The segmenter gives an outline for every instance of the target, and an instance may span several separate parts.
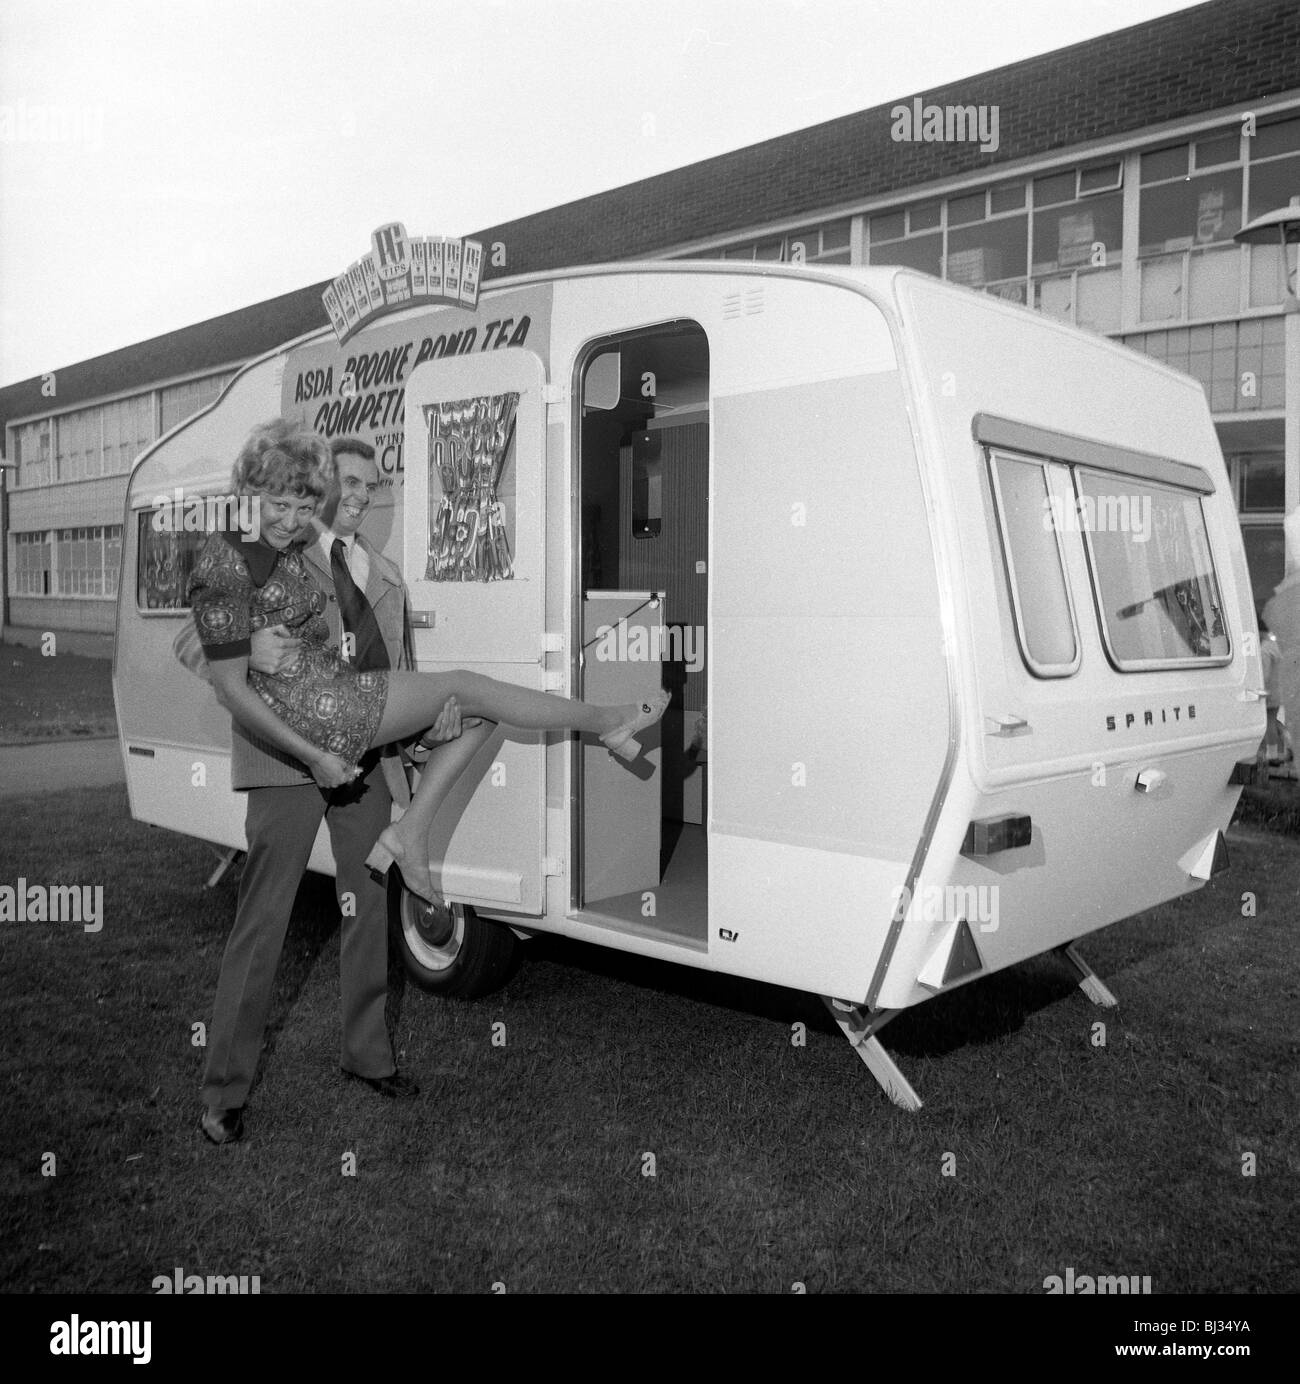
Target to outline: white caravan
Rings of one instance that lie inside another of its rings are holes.
[[[229,716],[171,653],[201,525],[158,527],[164,501],[220,495],[248,430],[281,413],[375,444],[386,488],[365,529],[406,574],[420,668],[471,668],[523,685],[610,702],[669,685],[673,708],[630,768],[579,737],[499,731],[438,819],[432,861],[457,915],[454,937],[437,946],[414,900],[393,884],[393,918],[409,970],[429,990],[470,995],[501,982],[520,940],[542,932],[817,993],[894,1100],[920,1105],[875,1034],[894,1013],[1045,951],[1059,948],[1095,1001],[1114,1003],[1071,946],[1080,936],[1199,887],[1225,860],[1223,836],[1266,721],[1256,629],[1241,537],[1205,395],[1195,381],[1101,338],[912,271],[661,262],[597,267],[488,282],[476,307],[407,308],[338,343],[327,328],[247,364],[215,403],[142,454],[129,483],[114,681],[133,815],[236,851],[244,846],[242,797],[229,789]],[[323,829],[311,865],[334,870]]]

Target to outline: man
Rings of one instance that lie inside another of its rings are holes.
[[[387,966],[387,887],[373,880],[362,861],[391,819],[393,800],[405,807],[410,794],[399,756],[389,750],[368,752],[355,783],[329,792],[318,788],[302,764],[232,724],[232,787],[249,792],[246,825],[248,851],[240,885],[236,920],[223,957],[203,1087],[202,1133],[215,1144],[242,1137],[242,1110],[255,1073],[271,999],[273,981],[294,900],[323,816],[330,829],[341,912],[342,1071],[386,1098],[411,1099],[419,1093],[415,1081],[396,1069],[385,1021]],[[333,640],[348,659],[364,667],[411,667],[407,593],[399,570],[358,533],[379,486],[373,448],[353,438],[333,441],[339,488],[322,509],[316,539],[303,553],[328,602],[326,613]],[[436,724],[410,752],[414,761],[436,743],[459,740],[442,753],[467,763],[493,729],[490,723],[474,722],[464,736],[455,702],[448,702]],[[282,627],[253,635],[250,665],[271,674],[292,663],[301,644]]]

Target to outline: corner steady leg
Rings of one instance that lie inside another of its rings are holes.
[[[923,1103],[874,1034],[900,1011],[887,1009],[871,1011],[860,1005],[827,996],[821,996],[830,1014],[884,1091],[894,1103],[910,1111],[920,1110]]]
[[[210,889],[216,887],[232,864],[244,853],[237,848],[230,848],[220,854],[219,862],[213,872],[207,880],[204,887]]]
[[[1117,1007],[1119,1001],[1083,959],[1074,944],[1067,944],[1058,949],[1060,953],[1077,976],[1079,987],[1094,1004],[1104,1007]]]

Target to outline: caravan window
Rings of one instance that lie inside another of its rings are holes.
[[[151,509],[138,513],[137,580],[137,604],[142,611],[187,609],[186,590],[191,572],[208,535],[206,531],[176,531],[172,529],[159,530],[154,521],[155,511]]]
[[[1028,668],[1039,677],[1066,677],[1079,667],[1079,642],[1064,570],[1056,512],[1049,487],[1046,463],[996,452],[989,457],[1018,642]]]
[[[1081,528],[1085,536],[1108,657],[1118,670],[1131,671],[1205,663],[1227,663],[1231,652],[1201,500],[1197,494],[1114,473],[1095,472],[1079,466],[1075,473]]]

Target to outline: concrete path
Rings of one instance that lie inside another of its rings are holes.
[[[117,738],[80,740],[6,747],[0,747],[0,798],[58,792],[77,787],[96,787],[125,782],[120,743]]]

